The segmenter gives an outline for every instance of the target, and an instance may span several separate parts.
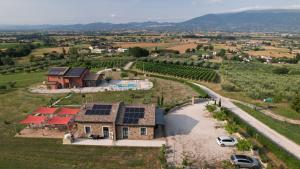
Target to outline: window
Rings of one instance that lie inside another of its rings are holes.
[[[86,134],[90,134],[91,132],[91,126],[84,126],[84,130]]]
[[[140,134],[143,135],[147,135],[147,128],[143,127],[141,128],[140,129]]]

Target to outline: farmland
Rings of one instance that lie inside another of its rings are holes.
[[[300,114],[294,111],[288,106],[283,106],[289,103],[300,89],[300,74],[291,72],[297,72],[300,65],[288,66],[291,74],[282,75],[273,73],[273,70],[279,66],[266,65],[259,63],[246,63],[232,62],[228,62],[223,65],[221,72],[224,84],[230,83],[234,85],[233,93],[244,93],[245,97],[249,97],[253,100],[262,100],[269,97],[273,98],[274,102],[273,109],[276,113],[287,117],[296,119],[300,119]],[[243,94],[236,94],[238,100],[243,100]],[[263,104],[265,103],[260,102],[259,105]],[[286,107],[283,109],[279,107]]]
[[[157,63],[143,62],[139,62],[135,65],[137,69],[150,72],[159,73],[166,75],[170,75],[174,76],[179,77],[196,80],[200,80],[212,82],[218,82],[219,80],[219,76],[214,70],[205,68],[189,66],[176,65],[172,64]]]

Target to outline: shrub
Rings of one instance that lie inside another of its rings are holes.
[[[252,147],[252,145],[250,141],[246,139],[240,139],[237,145],[237,149],[240,151],[250,151],[250,150]]]
[[[7,88],[7,86],[5,85],[0,85],[0,90],[6,90]]]
[[[168,167],[166,156],[166,147],[167,146],[163,145],[162,146],[160,149],[159,157],[158,157],[160,162],[163,169],[167,169]]]
[[[122,72],[120,76],[123,78],[126,77],[128,77],[128,73],[126,72]]]
[[[218,108],[214,105],[206,105],[206,109],[210,112],[213,112]]]
[[[285,67],[281,67],[273,69],[273,73],[278,74],[288,74],[289,73],[289,69]]]
[[[218,111],[213,113],[213,117],[219,121],[223,121],[227,119],[227,116],[225,112],[223,111]]]
[[[229,83],[225,83],[221,85],[222,89],[229,92],[233,92],[238,91],[237,87],[234,85]]]
[[[295,110],[300,113],[300,94],[296,95],[293,99],[291,103],[291,107]]]
[[[234,123],[227,123],[225,126],[225,130],[230,134],[236,133],[237,132],[239,128],[237,124],[233,122]]]

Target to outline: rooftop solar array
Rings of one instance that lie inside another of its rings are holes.
[[[123,119],[123,123],[130,124],[138,124],[138,122],[140,118],[144,118],[145,109],[143,108],[125,108],[124,118]]]
[[[84,68],[71,68],[66,74],[65,76],[74,77],[79,77],[83,74],[86,69]]]
[[[85,114],[88,115],[110,115],[111,109],[112,109],[112,105],[94,105],[91,110],[87,110]]]
[[[48,73],[48,75],[63,75],[64,73],[67,69],[67,68],[62,67],[60,68],[51,68]]]

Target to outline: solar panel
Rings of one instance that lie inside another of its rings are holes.
[[[82,73],[87,69],[83,68],[71,68],[66,74],[66,76],[79,77],[83,74]]]
[[[138,124],[139,119],[144,118],[144,115],[145,109],[143,108],[127,107],[129,108],[125,108],[124,118],[123,119],[123,123],[130,124]]]
[[[111,110],[112,106],[113,105],[94,105],[91,110],[87,110],[85,114],[88,115],[110,115]]]

